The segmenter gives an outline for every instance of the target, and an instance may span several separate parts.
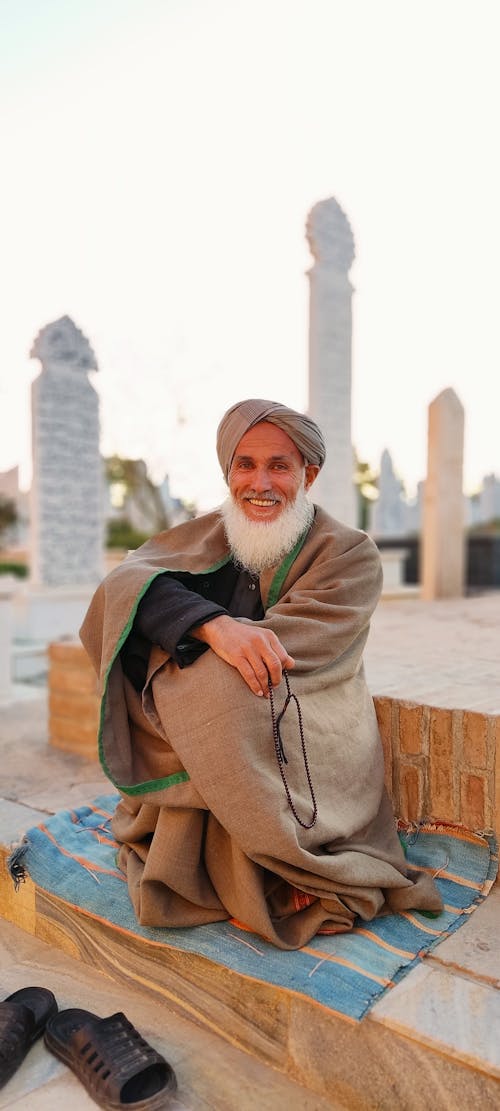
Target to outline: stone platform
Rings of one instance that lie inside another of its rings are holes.
[[[211,968],[204,978],[194,977],[189,955],[174,970],[160,969],[139,953],[133,977],[123,948],[93,931],[82,915],[72,916],[28,882],[15,897],[9,877],[0,879],[2,915],[0,946],[0,984],[5,995],[30,981],[52,987],[61,1006],[84,1005],[102,1015],[123,1008],[145,1035],[170,1059],[179,1077],[179,1091],[173,1107],[220,1111],[267,1109],[382,1111],[428,1111],[453,1111],[461,1105],[493,1109],[500,1105],[500,886],[496,887],[468,921],[377,1003],[367,1018],[357,1025],[325,1014],[318,1007],[313,1019],[271,985],[263,994],[236,975],[221,982]],[[366,658],[371,690],[392,706],[395,700],[430,701],[430,708],[497,720],[500,594],[456,603],[421,603],[417,599],[382,602],[375,617]],[[58,809],[83,803],[109,788],[96,763],[47,744],[47,701],[43,691],[37,696],[15,702],[4,712],[0,748],[3,800],[0,804],[0,843],[8,847],[23,831]],[[76,1110],[94,1107],[75,1078],[38,1045],[0,1096],[0,1107],[53,1111],[70,1103]],[[411,685],[412,668],[418,697]]]

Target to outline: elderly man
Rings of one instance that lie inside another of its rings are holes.
[[[383,759],[373,704],[364,679],[362,653],[382,582],[376,545],[363,533],[347,527],[314,506],[307,495],[326,457],[322,434],[312,420],[278,403],[252,399],[233,406],[218,425],[217,452],[231,494],[222,508],[164,532],[130,555],[98,588],[82,628],[82,639],[103,681],[100,752],[103,769],[122,794],[112,823],[137,918],[144,925],[178,927],[234,918],[285,950],[302,946],[318,931],[332,933],[350,930],[357,916],[367,921],[382,911],[418,908],[439,913],[441,902],[431,878],[407,869],[383,783]]]

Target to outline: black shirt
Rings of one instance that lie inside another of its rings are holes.
[[[264,617],[258,577],[238,568],[231,558],[225,565],[210,574],[194,575],[186,572],[162,573],[155,578],[139,603],[131,632],[121,651],[122,669],[137,690],[141,690],[145,683],[150,652],[153,645],[161,646],[181,668],[191,665],[209,646],[190,635],[190,630],[222,614],[228,614],[234,617],[245,617],[257,621]]]

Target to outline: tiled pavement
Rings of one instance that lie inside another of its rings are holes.
[[[456,600],[423,601],[416,597],[381,600],[374,615],[365,653],[365,667],[370,690],[375,695],[384,695],[444,708],[475,710],[491,714],[500,713],[500,590]]]

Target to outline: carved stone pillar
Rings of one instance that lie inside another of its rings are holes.
[[[352,287],[348,275],[355,253],[353,233],[346,216],[335,199],[331,198],[318,203],[311,209],[307,222],[307,237],[315,262],[308,274],[310,281],[309,371],[309,413],[322,429],[327,447],[326,461],[312,489],[312,497],[335,517],[350,525],[356,525],[356,502],[353,478],[353,453],[351,436],[352,346]]]
[[[40,330],[30,354],[40,360],[43,369],[32,385],[32,419],[33,475],[31,499],[31,564],[33,585],[45,587],[68,587],[98,583],[103,572],[102,462],[99,449],[99,422],[98,397],[88,378],[89,371],[97,370],[97,362],[89,343],[70,318],[66,316]]]

